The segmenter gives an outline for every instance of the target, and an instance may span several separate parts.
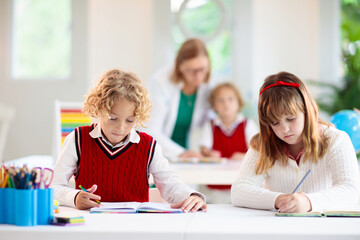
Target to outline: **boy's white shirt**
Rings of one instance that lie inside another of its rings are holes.
[[[347,207],[352,207],[358,203],[360,189],[359,168],[353,146],[349,137],[345,132],[338,130],[333,127],[330,127],[323,132],[329,137],[329,146],[327,151],[317,164],[308,161],[304,161],[304,154],[301,158],[298,166],[295,161],[289,158],[287,166],[282,165],[276,161],[273,167],[270,168],[267,173],[257,175],[255,172],[256,163],[259,156],[259,152],[250,147],[244,158],[238,173],[238,176],[232,186],[231,191],[232,204],[236,206],[262,209],[275,210],[275,202],[277,197],[281,194],[290,194],[310,168],[312,170],[300,187],[297,192],[304,192],[311,202],[312,207],[312,211],[322,211],[328,209],[337,209]]]
[[[202,129],[201,139],[200,141],[200,145],[209,149],[212,149],[214,136],[213,135],[213,127],[212,129],[211,121],[207,121]],[[238,125],[246,119],[243,115],[244,114],[239,113],[237,116],[236,120],[233,122],[229,128],[226,128],[219,117],[217,115],[216,117],[213,121],[215,126],[219,126],[222,131],[225,135],[230,136],[232,135],[234,130],[238,127]],[[257,133],[258,133],[258,130],[257,126],[253,120],[249,119],[247,119],[247,121],[245,129],[245,140],[248,147],[252,137]]]
[[[152,109],[151,116],[147,124],[147,127],[140,130],[148,133],[156,139],[161,144],[165,156],[171,160],[175,159],[186,150],[186,149],[181,146],[172,140],[171,137],[176,123],[180,99],[180,93],[183,85],[182,83],[176,84],[172,82],[170,78],[173,66],[166,66],[166,67],[158,70],[149,80],[147,84],[152,102]],[[211,113],[208,98],[210,91],[210,86],[203,84],[198,87],[195,105],[194,107],[191,124],[189,132],[189,149],[198,151],[198,137],[197,135],[204,123],[208,120]]]
[[[157,143],[155,147],[153,158],[149,168],[149,173],[153,175],[154,183],[159,190],[163,199],[170,203],[176,203],[181,202],[190,196],[190,194],[195,193],[205,200],[205,196],[191,188],[182,182],[175,171],[170,167],[167,159],[163,156],[161,146]],[[75,134],[74,131],[68,135],[65,140],[54,168],[54,176],[51,187],[54,188],[54,197],[63,205],[75,207],[74,199],[79,190],[67,186],[69,179],[73,176],[77,169],[77,163],[78,159],[75,144]],[[100,124],[97,124],[95,128],[90,132],[90,136],[94,138],[100,137],[109,145],[114,147],[120,147],[130,142],[135,143],[139,143],[140,137],[136,131],[132,129],[126,140],[114,146],[102,135]]]

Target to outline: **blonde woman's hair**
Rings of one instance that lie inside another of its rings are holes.
[[[117,100],[124,99],[135,104],[136,127],[141,126],[143,127],[143,123],[149,119],[149,114],[151,107],[151,103],[149,99],[149,95],[147,90],[143,85],[138,76],[133,73],[127,72],[118,69],[114,69],[105,73],[98,81],[96,86],[88,91],[90,92],[85,97],[83,108],[83,113],[94,118],[98,118],[102,114],[109,115],[113,106]]]
[[[227,82],[223,83],[221,83],[216,86],[211,92],[209,97],[209,101],[212,107],[214,108],[215,100],[218,94],[221,89],[226,88],[231,89],[234,93],[236,97],[239,107],[238,111],[240,112],[244,106],[245,104],[241,94],[239,90],[234,84]]]
[[[189,39],[183,43],[178,51],[175,61],[175,65],[174,70],[171,76],[171,80],[175,83],[178,83],[184,80],[184,77],[180,69],[181,64],[185,61],[191,59],[201,56],[205,56],[208,59],[209,63],[209,67],[210,69],[210,60],[208,52],[205,45],[201,40],[197,39]],[[211,72],[209,68],[204,82],[207,83],[209,82]]]
[[[318,118],[318,109],[317,105],[304,84],[299,78],[292,74],[287,72],[280,72],[280,73],[268,76],[260,89],[260,93],[266,87],[279,81],[290,83],[298,83],[300,87],[282,86],[278,86],[269,88],[263,91],[259,98],[258,109],[260,132],[251,139],[250,146],[260,152],[255,171],[258,175],[268,171],[274,164],[276,160],[285,166],[288,158],[284,152],[283,146],[284,142],[278,138],[271,128],[270,124],[276,122],[285,115],[296,115],[298,111],[304,112],[304,127],[303,131],[304,157],[304,161],[310,160],[316,163],[325,153],[328,147],[328,138],[326,138],[320,128],[320,124],[330,125]]]

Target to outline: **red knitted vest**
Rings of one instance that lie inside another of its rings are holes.
[[[243,120],[237,127],[234,131],[232,135],[230,136],[225,135],[219,126],[214,125],[213,120],[211,123],[213,131],[213,150],[217,150],[221,153],[221,157],[229,158],[236,152],[246,153],[247,149],[248,149],[245,137],[245,129],[247,121]],[[231,185],[208,185],[209,189],[228,190],[231,188]]]
[[[124,202],[131,201],[144,202],[149,201],[148,170],[150,163],[152,159],[156,142],[151,136],[141,132],[138,133],[141,139],[138,144],[129,142],[127,145],[117,148],[113,148],[107,144],[100,138],[92,138],[89,134],[93,129],[95,125],[87,126],[76,128],[75,132],[76,142],[76,147],[78,158],[78,170],[75,177],[76,188],[79,189],[79,184],[85,188],[89,188],[96,183],[98,187],[95,193],[101,196],[101,201],[108,202]]]
[[[222,131],[219,126],[215,126],[212,120],[212,122],[211,122],[213,130],[213,150],[216,150],[221,152],[221,156],[226,158],[230,158],[231,157],[233,153],[238,152],[245,153],[248,149],[245,136],[245,129],[247,121],[243,120],[236,128],[231,136],[226,136]]]

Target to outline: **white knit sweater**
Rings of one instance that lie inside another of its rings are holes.
[[[238,176],[232,187],[231,192],[232,204],[235,206],[263,209],[274,210],[275,202],[276,198],[281,194],[290,194],[310,168],[312,170],[298,190],[304,192],[310,200],[312,205],[312,211],[322,211],[328,209],[335,209],[352,206],[358,203],[360,189],[359,170],[355,152],[349,137],[345,132],[338,130],[333,127],[330,127],[323,132],[330,138],[330,142],[328,150],[324,157],[319,160],[318,165],[304,160],[302,155],[299,167],[294,160],[288,159],[288,166],[282,166],[279,162],[275,162],[274,166],[265,173],[257,176],[255,172],[255,167],[259,152],[251,148],[248,151],[239,170]]]

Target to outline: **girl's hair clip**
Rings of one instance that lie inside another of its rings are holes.
[[[300,86],[300,84],[298,83],[292,83],[280,81],[275,81],[277,82],[266,87],[262,90],[261,91],[259,95],[259,98],[263,92],[268,89],[273,87],[282,86],[287,86],[297,88],[301,87]]]

